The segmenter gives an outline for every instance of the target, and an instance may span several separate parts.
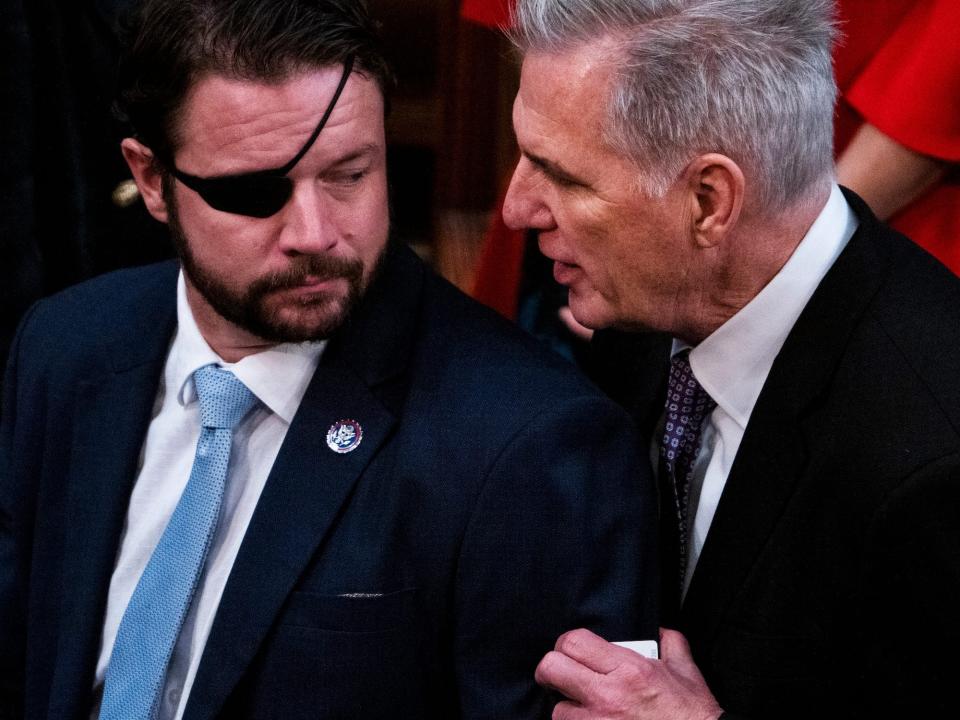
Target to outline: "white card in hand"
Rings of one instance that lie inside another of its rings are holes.
[[[613,644],[629,649],[645,657],[652,659],[659,659],[658,643],[654,640],[641,640],[637,641],[625,641],[613,642]]]

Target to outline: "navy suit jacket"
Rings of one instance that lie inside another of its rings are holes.
[[[185,718],[530,718],[550,716],[551,697],[533,683],[534,667],[562,631],[585,625],[613,639],[655,637],[654,506],[649,471],[638,459],[630,419],[565,364],[434,276],[406,249],[390,250],[384,269],[351,321],[332,338],[280,450],[226,586],[186,710]],[[171,263],[104,276],[36,305],[21,327],[11,356],[5,391],[0,470],[0,651],[4,709],[11,717],[79,719],[89,714],[93,674],[110,578],[140,453],[174,325],[176,266]],[[361,445],[348,455],[330,452],[324,438],[332,422],[354,418],[364,427]]]
[[[956,610],[960,591],[960,281],[922,250],[878,221],[859,197],[846,195],[861,222],[859,228],[815,292],[778,354],[748,423],[682,607],[664,600],[665,624],[687,634],[696,661],[728,717],[777,720],[820,718],[930,718],[956,715],[955,682],[960,673],[960,613]],[[598,376],[635,415],[648,437],[663,409],[670,349],[669,336],[604,333],[597,336]],[[677,565],[673,524],[663,523],[663,590],[678,586],[667,574]]]

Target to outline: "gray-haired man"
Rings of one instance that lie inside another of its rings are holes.
[[[835,185],[832,162],[832,2],[820,0],[519,0],[515,38],[525,57],[513,118],[522,154],[503,210],[509,225],[536,229],[578,321],[597,329],[598,378],[631,409],[649,438],[661,485],[663,625],[660,661],[641,657],[581,629],[564,635],[538,668],[538,680],[566,694],[554,718],[638,718],[797,717],[938,717],[950,706],[946,688],[959,671],[955,648],[960,631],[954,606],[960,585],[960,381],[960,283],[930,257],[879,223],[859,199]]]

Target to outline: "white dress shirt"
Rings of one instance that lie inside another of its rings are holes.
[[[687,542],[688,558],[684,587],[686,591],[704,545],[724,487],[755,404],[776,357],[804,307],[857,228],[858,221],[835,183],[824,208],[782,269],[749,303],[690,351],[689,362],[696,378],[717,404],[704,426],[690,490],[689,511],[696,513]],[[674,339],[673,355],[689,347],[687,343]]]
[[[259,498],[288,429],[317,366],[325,343],[284,344],[244,358],[235,364],[225,363],[202,338],[187,301],[182,272],[177,287],[178,325],[166,361],[152,417],[142,450],[139,470],[131,496],[121,542],[110,584],[95,679],[95,696],[99,697],[120,621],[140,577],[172,515],[190,475],[199,433],[199,408],[192,373],[211,362],[231,370],[257,397],[260,403],[234,430],[232,451],[219,522],[193,600],[172,654],[158,715],[161,720],[181,719],[199,664],[228,577]],[[91,718],[100,713],[97,700]]]

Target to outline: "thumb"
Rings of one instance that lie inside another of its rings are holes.
[[[661,628],[660,639],[660,651],[661,659],[671,670],[694,684],[706,686],[702,675],[693,658],[688,641],[683,634],[677,631]]]
[[[686,667],[696,669],[689,644],[684,635],[678,631],[660,628],[660,657],[663,662],[678,669]]]

